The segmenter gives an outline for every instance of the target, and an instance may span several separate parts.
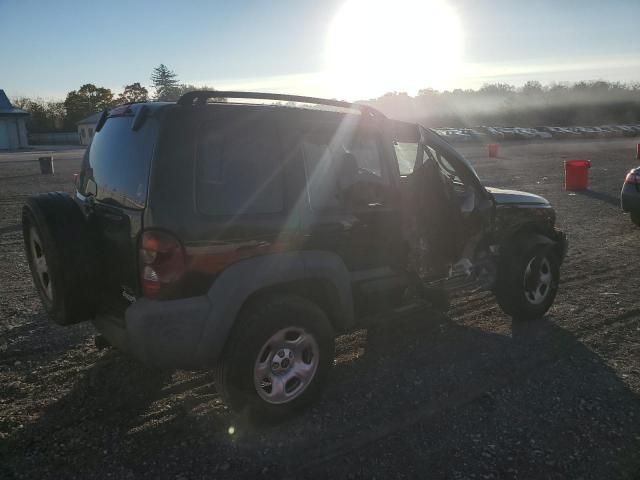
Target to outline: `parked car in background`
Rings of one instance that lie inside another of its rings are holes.
[[[552,134],[553,138],[564,139],[573,139],[580,138],[581,134],[572,130],[568,127],[550,126],[546,126],[544,127],[539,127],[544,131],[546,131]]]
[[[633,137],[637,136],[639,132],[632,126],[628,125],[609,125],[609,127],[613,128],[619,131],[623,136],[628,137]]]
[[[489,134],[485,132],[484,132],[479,128],[468,128],[463,130],[465,133],[472,136],[472,137],[478,141],[482,142],[486,142],[491,140],[491,138]]]
[[[568,129],[578,133],[582,138],[597,138],[599,135],[597,131],[591,127],[579,126],[575,126],[571,127],[567,127]]]
[[[504,140],[505,138],[505,134],[496,127],[484,126],[482,126],[478,128],[482,131],[484,130],[493,140]]]
[[[614,130],[607,128],[603,126],[592,126],[594,127],[590,127],[595,131],[598,138],[610,138],[617,137],[619,133]]]
[[[629,212],[631,220],[635,225],[640,226],[640,167],[636,167],[628,172],[624,181],[621,193],[621,206],[624,212]]]
[[[527,138],[534,139],[551,139],[554,137],[550,133],[545,131],[539,130],[535,128],[523,128],[521,127],[516,129],[517,132],[527,136]]]
[[[624,135],[622,130],[618,128],[617,128],[613,125],[602,125],[597,128],[599,128],[608,134],[608,137],[615,138],[623,137]]]
[[[437,129],[436,131],[450,142],[454,143],[459,142],[469,142],[474,139],[471,135],[467,133],[462,129],[445,128],[443,129]]]

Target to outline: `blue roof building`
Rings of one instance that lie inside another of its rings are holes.
[[[16,149],[28,147],[27,132],[25,122],[29,113],[12,105],[5,93],[4,90],[0,89],[0,150],[7,149]]]

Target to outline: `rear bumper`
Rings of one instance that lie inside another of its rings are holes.
[[[124,320],[108,316],[98,316],[93,322],[97,329],[116,347],[130,353],[149,366],[164,368],[198,368],[209,366],[222,349],[222,345],[211,344],[211,349],[204,355],[199,347],[203,336],[203,332],[206,322],[210,320],[211,304],[207,295],[171,301],[157,301],[141,298],[126,310]]]

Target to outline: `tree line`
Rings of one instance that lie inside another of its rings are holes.
[[[536,81],[529,81],[519,88],[503,83],[486,84],[478,89],[439,91],[428,89],[420,90],[417,95],[411,96],[404,92],[389,92],[377,98],[361,102],[378,108],[390,117],[418,122],[426,126],[439,127],[457,127],[483,125],[502,126],[542,126],[603,125],[613,123],[640,123],[640,83],[608,82],[599,80],[573,83],[553,83],[545,86]],[[162,63],[153,70],[151,77],[153,94],[138,82],[123,87],[123,91],[116,96],[110,89],[92,84],[86,84],[68,93],[64,101],[49,101],[24,97],[13,99],[14,105],[31,113],[27,126],[30,132],[75,131],[77,122],[88,115],[125,102],[154,100],[159,101],[176,101],[183,93],[194,90],[215,90],[206,86],[199,87],[180,82],[176,73]]]
[[[364,102],[381,110],[390,117],[418,122],[429,127],[458,127],[483,125],[496,126],[568,126],[640,123],[640,83],[625,84],[598,80],[573,83],[555,83],[544,85],[537,81],[528,81],[520,89],[505,83],[487,84],[476,90],[455,90],[442,92],[429,89],[420,90],[417,95],[411,96],[403,92],[390,92],[378,98]]]
[[[110,89],[89,83],[67,93],[64,101],[45,100],[41,98],[18,97],[12,99],[13,105],[27,111],[31,114],[27,121],[27,129],[33,133],[63,131],[76,131],[76,123],[89,115],[120,104],[132,102],[142,102],[151,100],[160,101],[175,101],[185,92],[196,90],[214,90],[207,86],[197,86],[180,82],[176,73],[162,63],[152,71],[151,80],[153,94],[139,82],[132,83],[124,86],[122,91],[117,95]]]

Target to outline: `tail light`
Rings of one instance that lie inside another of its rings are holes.
[[[640,184],[640,173],[639,173],[634,169],[629,172],[626,176],[625,181],[626,184],[633,184],[637,185]]]
[[[144,232],[141,239],[139,255],[141,282],[143,293],[146,297],[157,299],[171,297],[177,290],[185,269],[185,259],[182,244],[176,237],[166,232],[149,230]]]

